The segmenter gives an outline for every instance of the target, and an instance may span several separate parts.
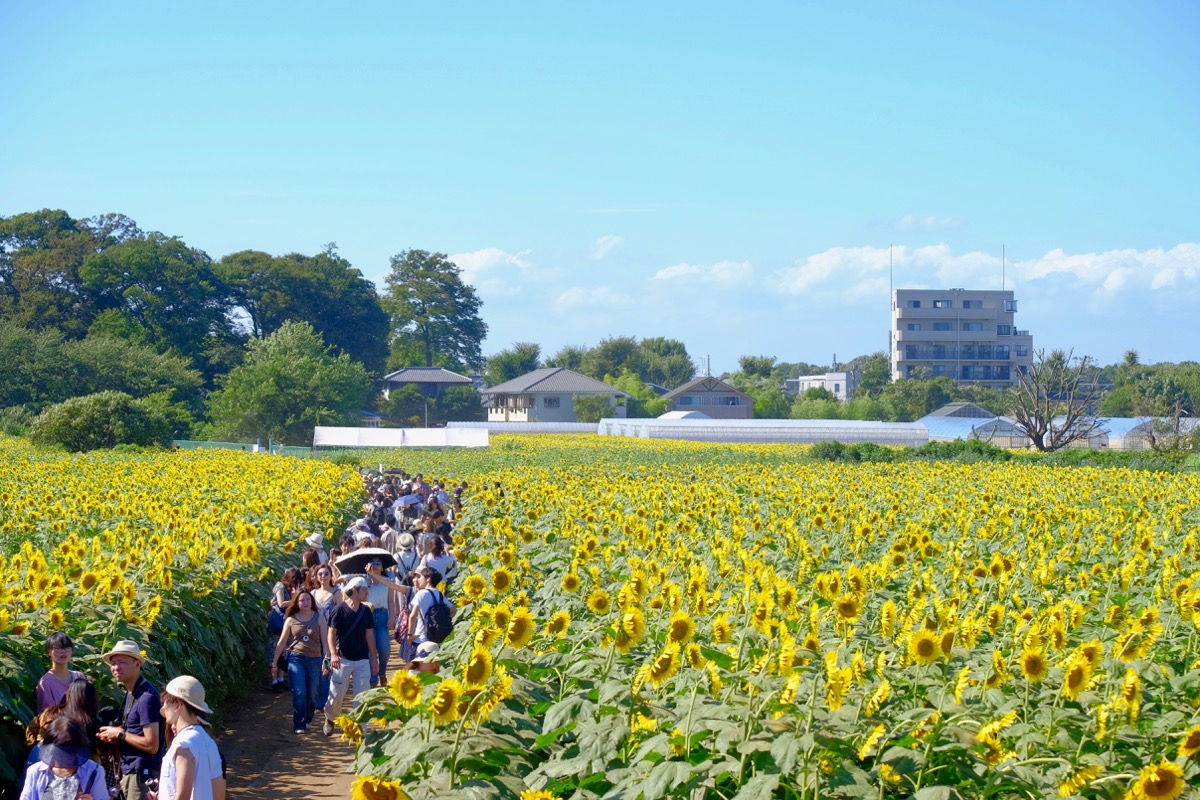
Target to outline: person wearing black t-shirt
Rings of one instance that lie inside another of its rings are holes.
[[[334,727],[331,721],[339,715],[346,692],[352,688],[352,698],[368,689],[371,676],[378,671],[378,655],[373,630],[373,614],[364,604],[369,589],[363,577],[353,577],[343,586],[344,602],[335,608],[329,620],[328,641],[332,672],[329,698],[325,706],[323,731],[325,735],[332,735]]]

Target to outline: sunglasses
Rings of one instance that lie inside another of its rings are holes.
[[[377,559],[376,560],[372,560],[368,562],[371,565],[382,565],[382,561]]]

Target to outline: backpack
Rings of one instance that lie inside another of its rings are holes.
[[[424,618],[425,626],[425,636],[427,640],[440,644],[450,635],[453,629],[453,623],[451,611],[442,594],[435,589],[430,589],[434,595],[434,604],[425,614]]]
[[[412,575],[412,571],[418,566],[420,559],[420,555],[415,549],[407,552],[410,557],[411,563],[405,563],[406,551],[401,551],[396,554],[397,565],[400,573],[398,582],[409,587],[413,586]]]

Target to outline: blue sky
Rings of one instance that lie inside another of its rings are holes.
[[[1200,7],[1193,3],[439,3],[42,3],[0,0],[0,214],[59,207],[78,217],[116,211],[218,257],[242,249],[313,253],[328,241],[380,286],[391,255],[411,247],[449,253],[479,291],[490,331],[485,354],[524,340],[540,342],[545,353],[619,334],[677,337],[720,373],[746,353],[825,363],[886,347],[890,245],[897,287],[999,287],[1003,246],[1008,283],[1020,300],[1019,326],[1032,330],[1036,347],[1071,347],[1109,362],[1135,347],[1146,361],[1199,359],[1195,321],[1200,304]]]

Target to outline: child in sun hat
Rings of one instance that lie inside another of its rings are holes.
[[[45,730],[39,748],[39,759],[26,773],[24,785],[20,796],[21,800],[57,800],[62,797],[71,800],[106,800],[110,797],[102,766],[89,759],[90,745],[84,723],[75,717],[61,716],[50,722]]]

